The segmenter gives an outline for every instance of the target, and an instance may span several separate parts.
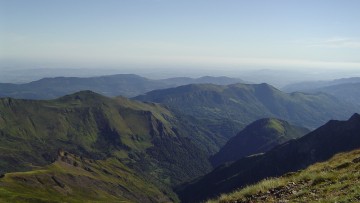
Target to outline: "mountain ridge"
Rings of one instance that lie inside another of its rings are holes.
[[[139,96],[135,97],[136,100],[161,103],[173,109],[178,109],[181,113],[193,116],[199,119],[203,119],[210,124],[211,121],[218,122],[224,120],[228,120],[235,128],[221,126],[218,128],[228,129],[231,133],[226,133],[226,137],[230,138],[248,124],[261,118],[270,117],[274,117],[286,120],[293,124],[306,127],[312,129],[324,124],[329,119],[344,119],[350,116],[355,112],[357,108],[350,104],[341,101],[332,96],[323,93],[319,94],[303,93],[284,93],[270,85],[265,83],[259,84],[243,84],[239,83],[230,85],[198,84],[194,84],[159,90],[155,90]]]
[[[351,118],[345,121],[331,120],[324,125],[304,136],[300,138],[286,142],[261,155],[251,156],[243,158],[231,164],[220,166],[208,174],[190,183],[178,188],[177,192],[181,200],[187,202],[196,202],[215,197],[220,194],[230,192],[234,190],[256,182],[266,178],[279,176],[283,174],[305,168],[314,163],[328,159],[336,153],[352,150],[360,147],[360,118],[359,114],[354,114]]]

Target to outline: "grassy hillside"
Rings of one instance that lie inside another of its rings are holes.
[[[232,137],[244,127],[254,121],[266,117],[273,117],[289,121],[290,123],[307,127],[313,129],[323,124],[329,119],[345,119],[355,113],[355,107],[349,104],[342,102],[331,96],[324,94],[313,94],[297,93],[287,94],[282,92],[267,84],[257,84],[253,85],[241,84],[228,85],[226,86],[206,84],[200,84],[196,85],[189,85],[173,88],[153,91],[141,96],[135,98],[142,101],[150,101],[164,104],[184,114],[193,116],[204,121],[208,128],[220,132],[226,137]]]
[[[177,201],[176,197],[169,198],[171,192],[162,191],[139,173],[136,173],[113,157],[105,160],[93,160],[61,151],[56,161],[50,165],[42,167],[34,167],[33,171],[23,172],[9,173],[0,178],[0,202],[83,202],[164,202]]]
[[[267,118],[258,120],[248,125],[247,127],[232,138],[222,147],[218,153],[211,157],[211,161],[214,166],[218,166],[226,162],[235,161],[243,157],[251,155],[265,152],[280,144],[281,144],[291,139],[299,138],[310,131],[305,128],[291,125],[285,121],[273,118]]]
[[[358,149],[353,151],[344,153],[337,154],[332,158],[330,160],[312,165],[304,170],[287,174],[279,178],[272,178],[264,180],[256,184],[245,187],[245,188],[229,194],[223,194],[217,199],[209,200],[208,203],[212,203],[219,202],[223,203],[230,202],[246,203],[253,202],[360,202],[360,186],[359,182],[360,178],[360,174],[359,170],[360,166],[360,150]]]
[[[209,138],[206,130],[198,129],[195,124],[189,125],[184,124],[171,112],[158,104],[147,104],[126,99],[121,97],[113,99],[108,98],[89,91],[85,91],[48,101],[20,100],[8,98],[0,99],[0,173],[30,170],[33,165],[40,166],[50,164],[56,159],[58,149],[63,149],[71,153],[94,159],[101,159],[116,158],[133,170],[152,177],[168,185],[174,185],[203,174],[211,170],[211,166],[208,160],[211,151],[216,151],[216,142]]]
[[[246,157],[228,165],[223,165],[217,168],[210,173],[190,183],[186,184],[182,187],[179,187],[177,191],[182,201],[187,202],[196,202],[215,197],[222,193],[227,193],[250,184],[253,184],[263,179],[282,175],[286,173],[303,169],[314,163],[328,159],[337,153],[352,150],[360,147],[360,114],[354,114],[348,121],[330,121],[326,124],[310,133],[298,139],[288,141],[263,154]]]

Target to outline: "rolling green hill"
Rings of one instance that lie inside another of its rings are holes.
[[[281,144],[291,139],[299,138],[310,131],[305,128],[290,125],[288,122],[282,120],[271,118],[267,118],[258,120],[248,125],[247,127],[232,138],[222,147],[218,153],[211,157],[211,161],[214,166],[218,166],[223,163],[228,162],[235,161],[243,157],[251,155],[265,152],[280,144]]]
[[[223,142],[214,135],[204,129],[197,127],[196,123],[185,122],[182,118],[177,116],[167,109],[157,104],[139,102],[120,97],[114,98],[108,98],[90,91],[83,91],[74,94],[65,96],[55,100],[40,101],[36,100],[25,100],[6,98],[0,99],[0,174],[5,173],[31,170],[35,167],[41,167],[53,163],[57,157],[58,150],[62,149],[73,154],[95,160],[116,160],[123,165],[129,168],[133,174],[137,174],[150,180],[150,184],[155,184],[160,187],[170,188],[170,187],[204,174],[212,169],[208,157],[218,149],[218,144]]]
[[[229,165],[223,165],[217,168],[210,173],[196,180],[181,187],[179,187],[177,191],[182,202],[197,202],[216,197],[222,193],[227,193],[250,184],[253,184],[263,179],[282,175],[286,173],[303,169],[314,163],[327,160],[335,154],[341,152],[353,150],[360,147],[360,114],[354,114],[348,121],[341,121],[331,120],[326,124],[310,133],[298,139],[288,141],[263,154],[256,155],[243,158]]]
[[[237,84],[224,86],[208,84],[196,84],[183,86],[161,90],[156,90],[134,98],[143,101],[148,101],[160,103],[168,106],[172,109],[177,111],[183,114],[192,116],[203,121],[205,126],[213,131],[221,134],[227,138],[232,137],[247,125],[254,121],[262,118],[271,117],[277,118],[288,121],[293,124],[313,129],[323,124],[330,119],[345,119],[356,112],[356,108],[350,104],[342,102],[332,96],[325,94],[291,93],[291,94],[284,93],[277,89],[267,84]]]
[[[245,188],[229,194],[223,194],[217,199],[209,200],[208,203],[213,203],[218,202],[225,203],[236,202],[240,203],[259,202],[330,202],[360,202],[360,184],[359,186],[360,175],[359,171],[360,165],[360,150],[358,149],[353,151],[344,153],[340,153],[331,158],[330,160],[312,165],[304,170],[293,173],[289,173],[278,178],[273,178],[264,180],[256,184],[245,187]]]

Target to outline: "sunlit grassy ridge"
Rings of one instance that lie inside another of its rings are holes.
[[[274,129],[275,130],[281,134],[284,134],[285,130],[285,129],[282,124],[281,121],[280,121],[276,119],[269,119],[269,122],[268,122],[266,127],[270,129]]]
[[[360,149],[349,152],[337,154],[334,157],[327,161],[315,164],[302,171],[287,174],[279,178],[274,178],[263,180],[256,184],[248,186],[235,192],[228,194],[222,194],[218,199],[210,200],[207,203],[212,203],[219,202],[223,203],[228,202],[356,202],[360,201]]]
[[[2,141],[0,145],[2,149],[8,151],[7,155],[10,160],[18,158],[19,152],[28,154],[26,158],[33,157],[33,159],[42,159],[45,154],[37,154],[44,148],[54,148],[49,150],[53,154],[59,148],[65,148],[71,151],[78,152],[100,158],[106,157],[114,151],[129,149],[142,151],[152,146],[150,131],[156,131],[157,125],[160,121],[165,132],[169,137],[173,134],[169,122],[163,116],[164,114],[168,118],[172,117],[171,113],[159,106],[143,105],[129,102],[125,99],[112,100],[108,98],[86,91],[79,94],[69,95],[53,101],[35,101],[25,100],[3,99],[0,108],[1,116],[3,121],[0,122],[1,140]],[[20,143],[21,149],[17,147]]]
[[[70,154],[66,152],[62,152],[62,154],[57,161],[50,165],[43,167],[37,168],[31,171],[25,172],[8,173],[4,177],[0,178],[0,202],[167,202],[176,200],[172,200],[164,194],[170,195],[161,190],[140,174],[136,173],[132,170],[117,160],[113,158],[105,160],[93,160]]]

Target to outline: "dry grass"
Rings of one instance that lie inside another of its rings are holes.
[[[360,150],[355,150],[347,153],[341,153],[336,155],[328,161],[315,164],[302,171],[288,174],[278,178],[272,178],[261,181],[257,184],[251,185],[229,194],[223,194],[216,199],[209,200],[208,203],[222,202],[220,203],[231,202],[309,202],[356,202],[360,201]]]

